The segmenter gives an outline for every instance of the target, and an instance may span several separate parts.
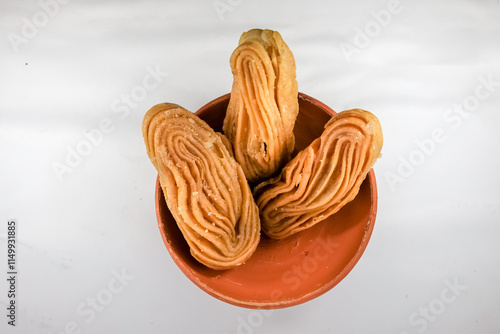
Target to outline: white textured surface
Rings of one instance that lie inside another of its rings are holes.
[[[0,279],[1,333],[324,333],[497,333],[500,328],[500,176],[499,135],[500,115],[500,1],[493,1],[299,1],[275,2],[231,0],[203,1],[70,1],[56,5],[55,0],[0,2],[0,144],[2,159],[0,170],[0,268],[5,268],[7,220],[18,221],[18,310],[16,328],[6,325],[7,282]],[[226,305],[202,292],[181,273],[168,254],[156,226],[153,195],[156,173],[146,155],[141,133],[142,116],[154,103],[175,102],[193,111],[230,90],[232,79],[228,59],[242,32],[255,27],[278,29],[296,56],[299,90],[324,102],[337,111],[358,107],[372,111],[380,118],[384,131],[383,157],[375,164],[379,193],[379,209],[373,236],[363,257],[343,282],[321,297],[297,307],[265,313]],[[81,161],[74,158],[70,172],[57,176],[53,163],[67,164],[68,149],[88,151]],[[85,147],[85,132],[100,127],[107,131],[95,146]],[[91,309],[91,301],[98,296],[108,304]],[[465,103],[473,111],[458,113],[458,106]],[[123,285],[114,277],[124,270],[126,274]],[[363,38],[359,32],[367,29],[371,37]],[[148,73],[157,71],[156,81]]]

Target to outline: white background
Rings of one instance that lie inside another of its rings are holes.
[[[0,4],[0,155],[0,269],[0,332],[5,333],[407,333],[497,333],[500,328],[500,177],[499,135],[500,115],[500,2],[495,0],[467,1],[402,0],[398,1],[287,1],[278,2],[230,0],[206,1],[25,1],[3,0]],[[142,117],[149,108],[158,102],[174,102],[194,111],[211,100],[230,91],[232,79],[228,60],[242,32],[257,27],[278,30],[296,57],[299,90],[339,111],[359,107],[378,115],[384,130],[383,156],[375,165],[379,194],[379,210],[372,238],[360,262],[338,286],[310,303],[269,313],[235,307],[214,299],[196,287],[178,269],[167,252],[155,223],[154,192],[156,173],[146,154],[141,132]],[[7,326],[6,237],[9,218],[18,221],[18,271],[16,327]],[[91,147],[85,133],[102,125],[107,132]],[[79,149],[87,155],[66,163],[70,151]],[[95,312],[89,305],[96,296],[107,302]],[[157,71],[157,82],[147,75]],[[118,284],[115,275],[122,275],[122,285]],[[54,167],[65,165],[64,173]]]

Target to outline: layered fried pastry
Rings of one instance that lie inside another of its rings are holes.
[[[276,239],[284,238],[314,225],[337,212],[346,204],[355,198],[363,181],[380,154],[383,142],[381,125],[376,117],[372,113],[359,109],[354,109],[339,113],[332,117],[326,125],[321,136],[313,141],[308,147],[301,151],[285,166],[280,175],[258,185],[254,190],[254,197],[260,210],[262,230],[267,236]]]
[[[294,147],[295,141],[293,131],[299,109],[298,104],[298,87],[296,79],[296,68],[294,56],[277,31],[254,29],[242,34],[238,46],[231,55],[230,62],[233,75],[233,82],[229,104],[223,126],[223,131],[233,144],[235,157],[242,167],[249,182],[257,183],[277,174],[289,160]]]
[[[160,184],[168,207],[189,246],[191,253],[196,260],[210,268],[218,270],[233,268],[245,262],[252,254],[256,248],[260,239],[260,225],[258,209],[253,199],[251,191],[242,169],[232,156],[229,141],[221,134],[216,132],[205,122],[189,111],[175,104],[163,103],[153,107],[145,115],[142,128],[148,156],[158,172]]]

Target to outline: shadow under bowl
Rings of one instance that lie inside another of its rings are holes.
[[[362,184],[359,192],[355,199],[343,207],[339,212],[310,228],[281,240],[273,240],[262,234],[260,243],[252,256],[241,266],[223,271],[213,270],[204,266],[192,257],[188,246],[166,204],[162,190],[157,178],[155,196],[157,220],[162,237],[167,249],[177,266],[191,281],[208,294],[229,304],[252,309],[275,309],[293,306],[312,300],[333,288],[352,270],[364,252],[373,231],[377,209],[377,187],[374,173],[372,169]],[[299,92],[299,112],[294,130],[296,145],[296,152],[305,148],[316,138],[320,136],[326,122],[336,113],[325,104]],[[226,94],[210,102],[195,113],[215,130],[221,132],[230,94]]]

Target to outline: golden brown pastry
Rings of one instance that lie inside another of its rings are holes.
[[[294,56],[277,31],[254,29],[242,34],[238,46],[231,55],[230,62],[233,75],[233,83],[230,100],[223,126],[223,131],[233,144],[235,157],[242,167],[249,182],[257,183],[274,175],[290,160],[290,156],[294,148],[294,139],[293,130],[298,112],[298,89]]]
[[[380,154],[383,142],[382,131],[379,121],[372,113],[359,109],[355,109],[337,113],[325,126],[324,132],[305,149],[298,153],[284,168],[280,175],[258,185],[254,190],[254,196],[259,207],[263,232],[271,238],[280,239],[310,227],[335,213],[347,203],[354,199],[358,192],[362,182]]]
[[[155,106],[146,113],[143,122],[143,134],[149,158],[158,171],[160,183],[168,206],[190,248],[191,254],[200,262],[210,268],[218,270],[231,268],[240,265],[250,257],[256,248],[260,238],[260,224],[258,210],[247,181],[241,168],[232,156],[226,145],[230,145],[223,135],[215,132],[210,126],[194,114],[175,104],[164,103]]]

